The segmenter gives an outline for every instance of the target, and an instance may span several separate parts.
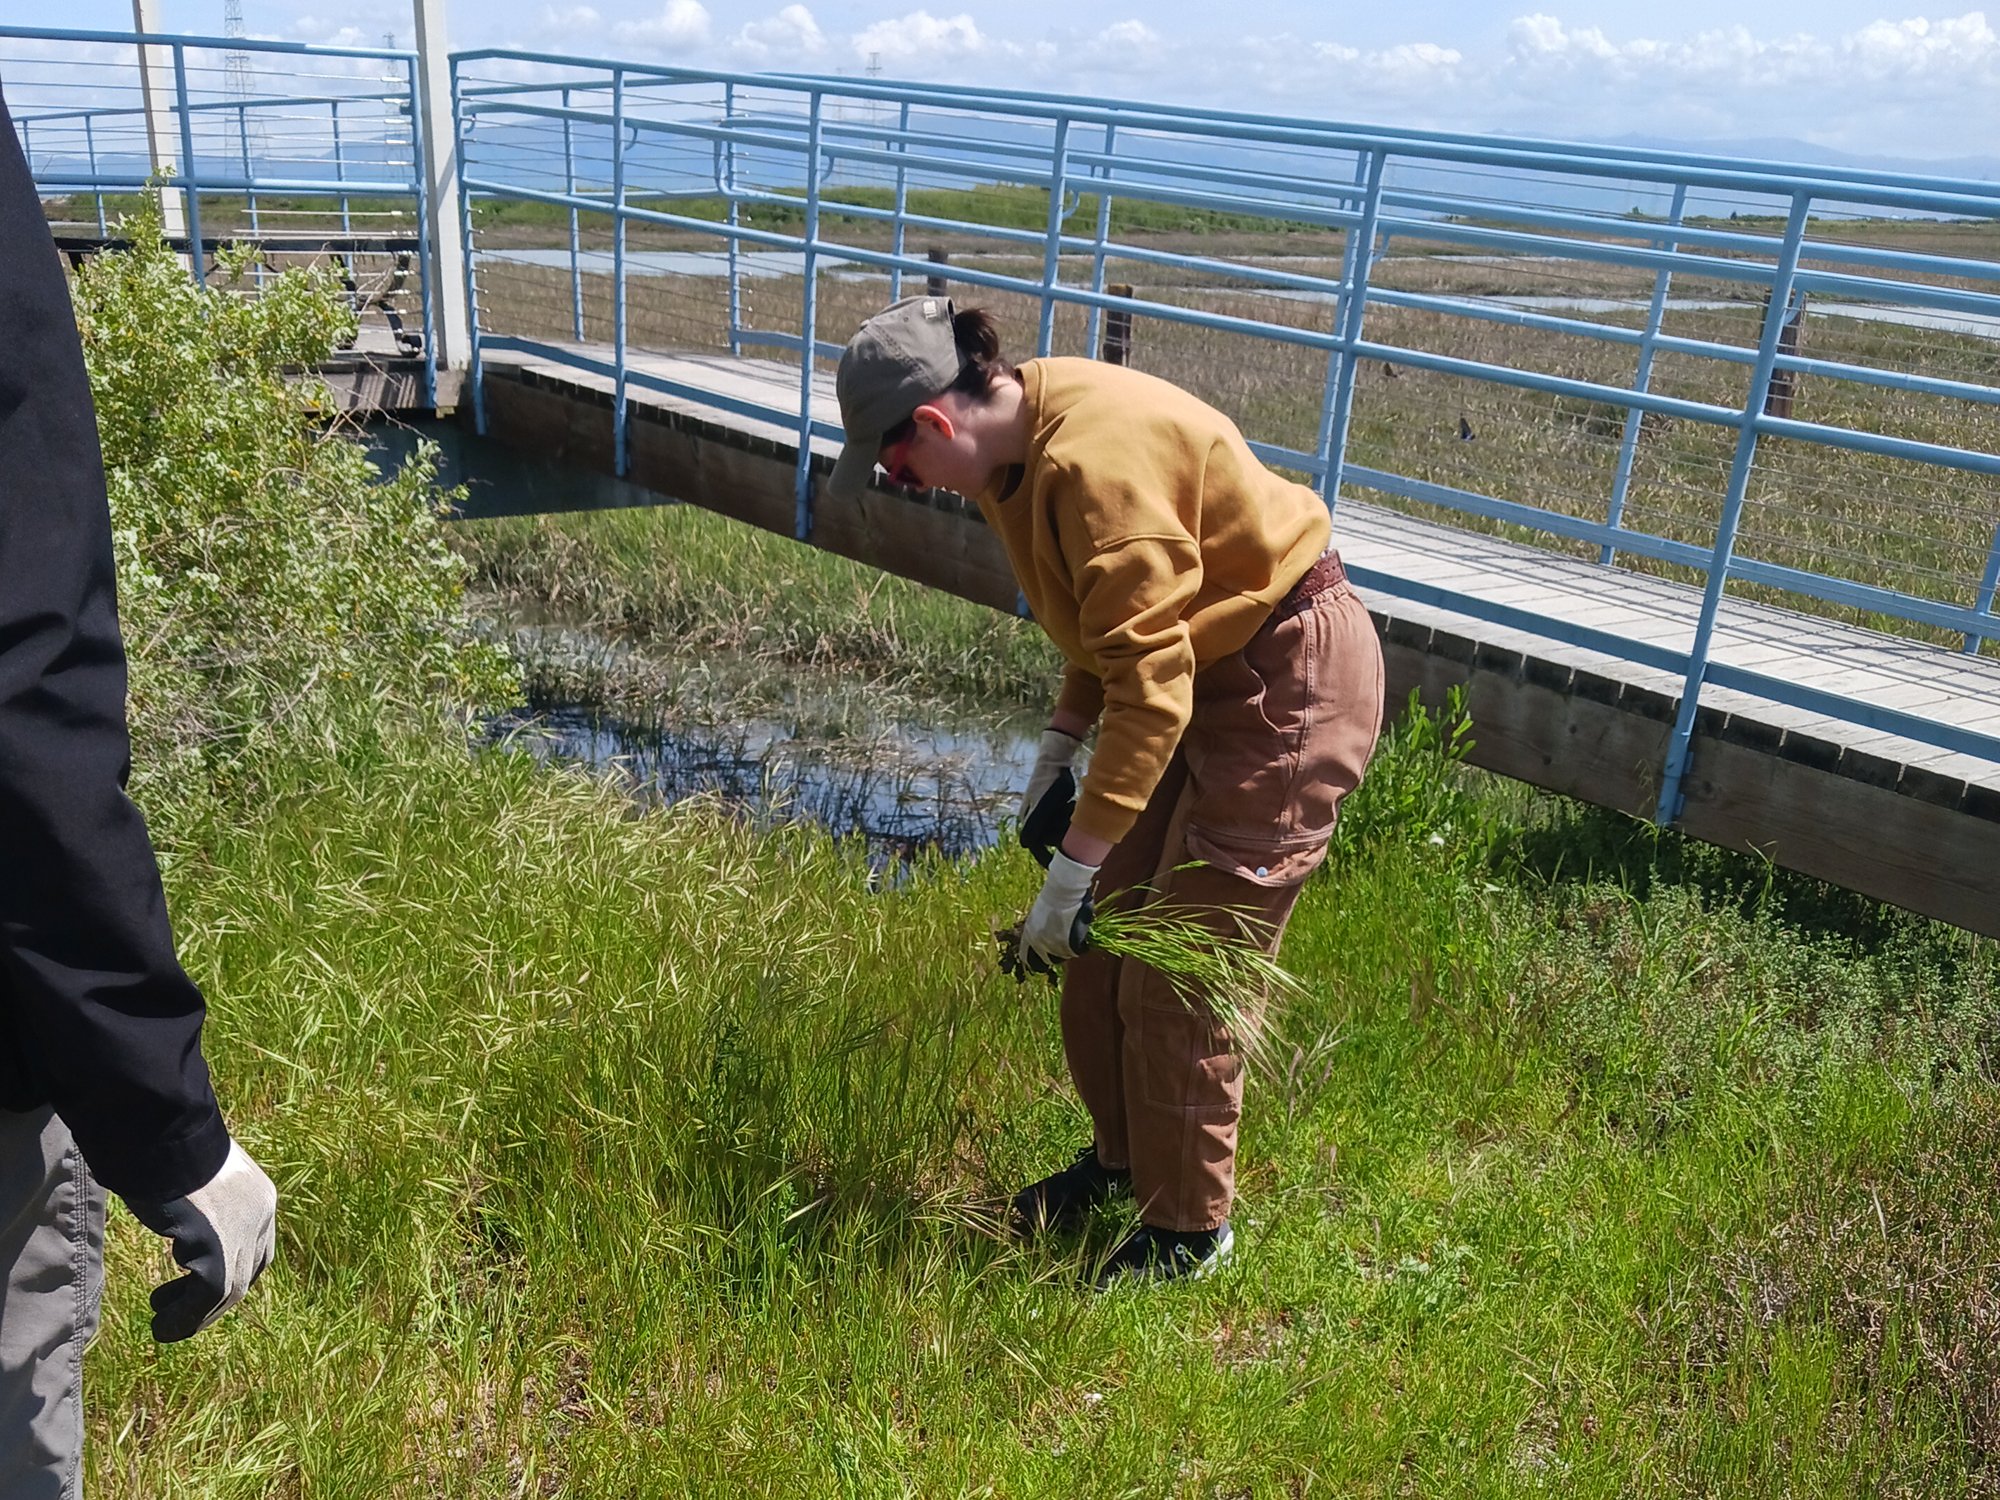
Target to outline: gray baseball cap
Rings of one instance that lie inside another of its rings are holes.
[[[845,347],[835,380],[844,431],[844,446],[825,485],[829,494],[844,499],[859,493],[869,482],[885,434],[910,416],[917,407],[943,393],[959,375],[961,363],[953,332],[953,304],[947,297],[927,296],[903,299],[867,320]]]

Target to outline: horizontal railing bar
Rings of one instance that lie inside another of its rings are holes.
[[[1744,557],[1740,553],[1730,561],[1730,579],[1802,595],[1870,613],[1888,616],[1961,634],[1992,618],[1972,608],[1953,605],[1896,590]]]
[[[1358,486],[1562,537],[1646,556],[1653,559],[1706,571],[1711,559],[1711,549],[1582,518],[1355,464],[1351,460],[1342,467],[1345,478]]]
[[[362,48],[237,37],[219,37],[177,33],[133,32],[113,32],[0,25],[0,39],[45,40],[125,46],[137,45],[192,48],[200,50],[238,51],[415,62],[417,54],[410,50],[387,48]]]
[[[1854,276],[1846,273],[1798,271],[1793,282],[1801,291],[1833,294],[1858,303],[1921,307],[2000,319],[2000,294],[1930,286],[1925,284]]]
[[[1712,685],[1744,693],[1812,713],[1942,749],[1990,761],[2000,760],[2000,738],[1901,710],[1825,692],[1787,678],[1781,678],[1711,659],[1706,668],[1706,681]]]
[[[1711,549],[1463,490],[1349,463],[1343,472],[1358,486],[1572,540],[1616,549],[1706,573],[1712,561]],[[1731,561],[1731,579],[1813,597],[1824,601],[1960,633],[1976,627],[1982,617],[1977,610],[1947,605],[1919,596],[1738,556]]]
[[[250,100],[211,100],[191,101],[184,107],[191,113],[249,111],[254,116],[258,110],[270,108],[409,100],[409,89],[399,91],[311,96],[276,95]],[[47,113],[17,113],[15,119],[35,125],[64,120],[127,118],[143,120],[146,111],[143,105],[93,109],[76,109]],[[314,119],[318,117],[301,115],[300,119]],[[267,119],[258,122],[269,128]]]
[[[2000,476],[2000,454],[1962,448],[1761,414],[1761,409],[1753,422],[1764,436],[1785,438],[1988,475]]]
[[[626,382],[736,415],[797,428],[798,410],[773,407],[661,377],[628,365],[625,372]],[[482,334],[481,344],[490,351],[522,353],[607,377],[616,377],[616,362],[592,357],[562,346],[509,335]]]
[[[1365,565],[1344,563],[1347,576],[1361,588],[1475,618],[1527,634],[1684,677],[1689,654],[1492,601],[1480,596],[1424,583]]]
[[[327,196],[408,196],[415,191],[414,180],[384,182],[368,179],[302,179],[170,174],[103,173],[85,178],[60,177],[37,185],[43,192],[79,192],[102,188],[143,188],[163,186],[178,192],[192,187],[198,192],[233,195],[249,192]]]
[[[2000,406],[2000,386],[1988,386],[1813,357],[1780,354],[1775,361],[1775,369],[1920,394]],[[1755,350],[1741,350],[1742,363],[1754,362]],[[1668,340],[1656,340],[1656,347],[1669,348]]]

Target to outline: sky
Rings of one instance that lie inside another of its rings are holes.
[[[1191,105],[1243,108],[1397,127],[1503,132],[1556,138],[1760,144],[1791,141],[1855,156],[1933,161],[2000,156],[2000,11],[1896,8],[1895,0],[1679,0],[1671,6],[1619,0],[1401,0],[1388,6],[1272,0],[1232,7],[1209,0],[1020,0],[912,5],[906,0],[446,0],[452,48],[496,46],[747,70],[807,70],[1032,88]],[[241,0],[250,35],[327,43],[412,45],[411,0]],[[166,30],[220,34],[226,0],[156,0]],[[128,30],[132,0],[63,0],[61,25]],[[0,24],[50,25],[51,0],[0,0]]]

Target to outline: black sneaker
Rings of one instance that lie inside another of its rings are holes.
[[[1130,1192],[1130,1169],[1104,1167],[1098,1160],[1094,1145],[1083,1148],[1068,1166],[1022,1190],[1012,1201],[1011,1228],[1016,1238],[1027,1239],[1049,1230],[1066,1231],[1081,1228],[1091,1211],[1117,1194]]]
[[[1096,1274],[1095,1287],[1101,1291],[1123,1282],[1160,1281],[1202,1278],[1215,1270],[1232,1254],[1233,1236],[1227,1220],[1212,1230],[1177,1232],[1142,1225],[1119,1246]]]

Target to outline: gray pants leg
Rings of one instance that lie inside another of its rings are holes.
[[[105,1195],[89,1172],[67,1128],[50,1108],[27,1113],[0,1111],[0,1277],[4,1277],[4,1301],[0,1301],[0,1500],[75,1500],[81,1493],[83,1352],[97,1326],[101,1288]]]

